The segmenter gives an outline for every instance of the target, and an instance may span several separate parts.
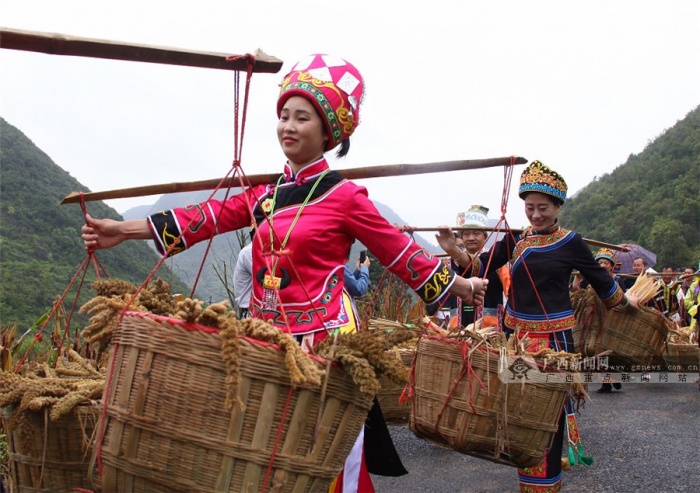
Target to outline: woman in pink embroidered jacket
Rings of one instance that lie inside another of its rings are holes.
[[[462,279],[384,219],[369,199],[365,188],[345,179],[329,167],[323,154],[339,146],[338,157],[348,153],[350,136],[358,125],[364,83],[356,68],[344,60],[326,55],[311,55],[297,63],[283,80],[277,104],[279,142],[287,160],[282,174],[275,183],[251,187],[223,202],[216,200],[154,214],[147,219],[121,222],[88,217],[82,236],[87,251],[110,247],[129,239],[153,239],[162,254],[182,235],[174,254],[210,237],[249,226],[254,221],[257,226],[253,249],[253,290],[250,307],[251,314],[291,332],[311,345],[324,337],[328,330],[345,327],[350,321],[343,299],[343,268],[352,243],[356,239],[365,245],[380,262],[396,274],[428,304],[439,303],[448,292],[472,302],[481,303],[486,283],[477,278]]]
[[[487,282],[477,278],[467,279],[457,276],[440,260],[432,256],[383,218],[369,199],[366,190],[331,170],[323,154],[339,146],[338,157],[348,153],[350,136],[358,125],[363,82],[356,68],[344,60],[325,55],[312,55],[298,62],[283,80],[277,104],[277,137],[287,160],[281,175],[275,183],[251,187],[223,202],[214,200],[200,204],[161,212],[142,220],[120,222],[87,217],[82,236],[87,251],[114,246],[127,239],[153,239],[162,254],[175,244],[171,253],[176,253],[212,236],[255,225],[252,251],[253,287],[249,309],[253,317],[266,320],[283,330],[291,332],[303,346],[311,347],[333,330],[353,331],[355,322],[344,287],[344,268],[352,243],[357,239],[366,246],[379,261],[397,275],[429,304],[438,304],[449,293],[481,305]],[[363,431],[346,462],[346,468],[333,484],[334,491],[374,491],[364,462]],[[397,456],[377,406],[378,416],[367,429],[376,434],[384,426],[382,462],[372,472],[387,475],[398,475],[406,473]],[[398,463],[391,471],[387,470],[386,462]]]

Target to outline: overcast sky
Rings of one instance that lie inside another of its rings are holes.
[[[620,165],[700,104],[700,2],[668,0],[590,1],[390,1],[312,2],[219,0],[169,1],[1,0],[0,26],[120,41],[235,54],[252,53],[258,48],[285,61],[280,73],[253,75],[242,161],[246,174],[279,172],[284,159],[275,135],[278,84],[296,60],[310,53],[329,53],[349,60],[361,71],[367,87],[359,125],[345,160],[329,159],[335,168],[497,157],[515,155],[540,160],[565,176],[571,194]],[[233,72],[53,55],[3,49],[0,53],[0,115],[27,135],[60,166],[93,191],[170,182],[217,178],[227,173],[233,157]],[[502,169],[361,180],[373,199],[388,205],[414,227],[454,223],[457,213],[476,203],[489,207],[493,218],[499,215],[504,179]],[[515,169],[506,218],[513,228],[526,223],[516,192],[522,165]],[[108,201],[118,211],[155,201],[155,197]]]

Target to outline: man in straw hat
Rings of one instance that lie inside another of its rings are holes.
[[[488,238],[489,219],[488,215],[489,209],[482,205],[472,205],[467,211],[458,213],[457,218],[457,227],[461,228],[458,234],[458,239],[461,240],[467,253],[473,257],[482,252]],[[483,324],[493,326],[498,324],[497,318],[498,308],[503,305],[504,285],[508,285],[510,278],[508,267],[504,266],[499,269],[490,271],[486,277],[489,281],[489,287],[486,293],[483,306],[484,310],[484,317]],[[475,322],[475,309],[474,305],[458,301],[459,323],[463,328]],[[466,272],[466,269],[453,262],[452,268],[457,272]]]

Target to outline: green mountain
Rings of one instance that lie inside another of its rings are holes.
[[[59,205],[60,200],[70,191],[88,191],[81,184],[58,166],[20,131],[0,118],[0,325],[17,323],[26,328],[39,318],[65,290],[85,258],[79,230],[84,221],[81,209],[77,204]],[[612,243],[636,243],[656,253],[658,265],[695,266],[700,258],[700,106],[652,141],[640,154],[630,155],[626,162],[609,173],[599,177],[567,201],[560,215],[562,223],[588,237]],[[239,241],[235,235],[223,235],[216,239],[197,284],[197,297],[217,302],[228,297],[222,278],[229,279],[237,256]],[[98,252],[97,257],[111,277],[125,279],[139,285],[159,259],[147,242],[128,242],[115,248]],[[190,289],[180,278],[191,286],[197,277],[205,244],[169,259],[158,274],[172,284],[174,292],[189,293]],[[152,212],[204,200],[208,195],[202,197],[186,194],[165,196],[151,206],[145,206],[123,213],[143,217]],[[87,203],[92,216],[121,219],[117,212],[100,202]],[[375,202],[381,213],[392,223],[404,223],[390,208]],[[418,237],[418,242],[435,254],[440,250]],[[80,304],[93,295],[86,287],[81,296]],[[361,245],[355,244],[351,256],[357,258]],[[87,280],[94,280],[94,273],[88,273]]]
[[[635,243],[657,254],[657,267],[669,264],[676,267],[697,266],[700,259],[700,106],[648,144],[641,154],[629,156],[626,162],[609,173],[597,178],[569,200],[560,212],[561,223],[586,237],[617,244],[624,243]]]
[[[19,130],[0,117],[0,325],[18,324],[22,328],[28,327],[47,311],[66,289],[86,257],[80,236],[80,229],[85,220],[78,204],[60,205],[60,200],[72,191],[89,191],[55,163]],[[123,279],[138,285],[146,278],[158,261],[158,257],[146,242],[132,241],[108,250],[99,251],[96,256],[110,277]],[[174,292],[189,293],[188,287],[167,268],[162,268],[156,275],[171,283]],[[95,217],[122,218],[116,211],[99,202],[87,204],[88,211]],[[95,294],[85,285],[82,290],[79,306]],[[66,298],[68,311],[75,296],[75,291],[70,291]],[[86,276],[86,283],[95,279],[94,268]],[[75,290],[80,282],[79,278],[74,285]]]
[[[178,254],[167,259],[166,263],[191,289],[196,281],[196,290],[200,298],[208,302],[217,302],[223,300],[229,300],[233,303],[232,295],[229,291],[232,287],[232,274],[241,246],[250,240],[245,231],[215,236],[209,249],[207,241],[201,242]],[[163,195],[154,203],[150,205],[141,205],[122,212],[124,219],[139,219],[160,211],[207,201],[212,191],[201,191],[199,192],[186,192]],[[215,198],[224,199],[224,192],[219,192]]]

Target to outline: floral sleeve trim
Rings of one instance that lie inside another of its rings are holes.
[[[154,214],[148,218],[154,235],[155,244],[158,250],[161,254],[165,254],[170,248],[174,244],[178,243],[178,239],[181,233],[178,221],[173,211],[164,211],[159,213]],[[171,251],[170,256],[174,255],[186,249],[186,245],[184,245],[184,241],[180,241],[178,245]]]
[[[454,279],[454,274],[448,266],[441,262],[440,265],[428,280],[416,290],[417,293],[425,303],[430,304],[441,298],[447,291],[451,285]]]
[[[615,289],[611,296],[607,297],[601,299],[606,308],[611,308],[621,304],[624,301],[626,301],[626,297],[623,291],[620,286],[616,282]]]

